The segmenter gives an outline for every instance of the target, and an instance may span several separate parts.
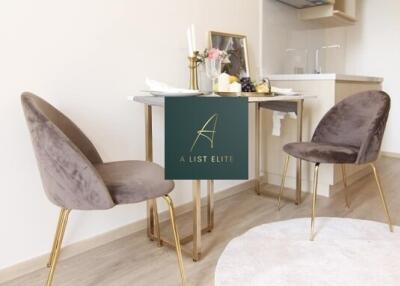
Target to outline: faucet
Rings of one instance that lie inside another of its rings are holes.
[[[333,45],[323,46],[321,47],[316,49],[315,52],[315,62],[314,73],[316,74],[320,74],[322,71],[322,69],[319,62],[319,54],[321,49],[327,49],[336,48],[340,48],[341,46],[337,44]]]

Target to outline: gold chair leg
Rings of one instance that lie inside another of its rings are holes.
[[[287,172],[290,156],[291,155],[287,155],[284,166],[284,170],[283,171],[281,183],[280,190],[278,198],[278,210],[280,210],[281,200],[282,195],[284,190],[285,180]]]
[[[174,206],[172,200],[169,195],[165,195],[164,198],[169,208],[170,218],[175,241],[176,249],[177,256],[180,270],[181,279],[182,285],[186,285],[186,276],[184,267],[183,262],[181,250],[180,240],[177,227],[175,220]]]
[[[350,208],[349,192],[348,189],[346,172],[345,165],[343,164],[341,164],[341,168],[343,181],[344,186],[345,196],[346,207],[349,208]]]
[[[314,172],[313,189],[313,193],[312,210],[311,225],[310,240],[313,241],[314,239],[314,232],[315,222],[316,212],[317,194],[318,176],[319,167],[319,163],[316,163],[315,165]]]
[[[383,204],[387,219],[387,222],[389,226],[389,229],[392,233],[393,231],[393,227],[390,216],[388,207],[385,196],[383,191],[378,173],[376,168],[374,164],[372,163],[370,163],[370,165],[373,170],[375,179],[379,190],[381,199]]]
[[[61,209],[59,221],[59,225],[58,225],[54,241],[56,243],[54,243],[52,252],[50,256],[50,268],[46,285],[51,286],[53,281],[54,274],[60,251],[67,223],[70,210],[66,209]]]
[[[153,206],[153,210],[154,228],[154,235],[156,240],[157,238],[157,243],[160,247],[162,246],[162,242],[160,233],[160,229],[158,212],[157,203],[156,199],[153,199],[152,201]]]
[[[61,209],[60,212],[57,226],[56,231],[56,233],[53,241],[52,248],[47,265],[47,268],[50,268],[52,264],[51,264],[53,259],[55,250],[57,246],[57,240],[60,230],[61,225],[63,220],[63,217],[64,209]]]

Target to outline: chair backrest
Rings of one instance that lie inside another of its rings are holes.
[[[383,136],[390,108],[390,98],[384,91],[367,91],[352,95],[342,100],[329,110],[319,123],[314,133],[312,140],[313,142],[337,144],[354,147],[359,149],[356,164],[362,164],[375,161],[378,157]]]
[[[69,119],[58,110],[42,99],[33,94],[26,92],[21,95],[21,101],[30,133],[42,180],[45,192],[50,201],[59,206],[68,209],[80,209],[84,210],[97,209],[107,209],[113,207],[114,203],[106,186],[94,167],[93,164],[102,163],[102,160],[94,146],[78,127]]]

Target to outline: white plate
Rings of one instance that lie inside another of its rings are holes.
[[[203,95],[203,93],[199,91],[194,90],[193,92],[167,92],[153,91],[149,91],[152,95],[161,97],[176,96],[192,96]]]
[[[300,95],[300,93],[298,92],[293,91],[289,92],[289,91],[287,92],[274,92],[275,96],[293,96]]]

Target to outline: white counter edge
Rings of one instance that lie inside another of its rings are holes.
[[[327,80],[348,81],[372,82],[376,82],[380,83],[383,82],[383,78],[379,77],[363,76],[352,75],[336,74],[330,74],[277,74],[267,75],[265,76],[271,80],[280,81],[284,81],[319,80]]]

